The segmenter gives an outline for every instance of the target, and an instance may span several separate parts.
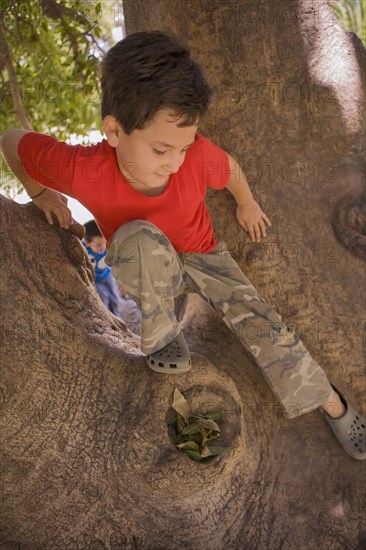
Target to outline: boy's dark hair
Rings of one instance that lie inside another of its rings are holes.
[[[109,50],[100,64],[102,95],[102,118],[108,115],[114,116],[128,136],[135,129],[143,129],[149,125],[157,111],[163,108],[170,108],[179,116],[185,115],[178,126],[182,127],[194,125],[207,112],[214,90],[207,81],[200,65],[190,57],[190,48],[175,34],[155,30],[130,34],[116,44]]]
[[[86,231],[84,239],[88,242],[91,242],[93,238],[98,236],[102,236],[102,234],[99,229],[94,219],[89,221],[84,224],[85,231]]]

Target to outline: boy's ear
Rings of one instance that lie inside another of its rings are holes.
[[[108,115],[103,118],[102,123],[104,132],[106,135],[108,143],[112,147],[117,147],[123,130],[117,120],[112,115]]]

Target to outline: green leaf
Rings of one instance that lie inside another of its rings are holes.
[[[220,428],[217,423],[212,420],[204,418],[199,418],[198,420],[197,418],[197,423],[205,428],[209,430],[220,432]]]
[[[184,419],[181,415],[177,414],[177,426],[178,432],[182,432],[182,431],[186,425],[186,423]]]
[[[98,16],[101,10],[101,5],[100,3],[96,4],[95,9],[96,16],[97,14]]]
[[[188,423],[189,411],[189,407],[187,401],[179,390],[178,388],[175,388],[173,396],[173,402],[172,407],[180,416],[184,418],[184,419],[187,425]]]
[[[206,438],[206,441],[210,441],[218,438],[219,436],[220,438],[220,434],[216,433],[213,434]]]
[[[201,449],[202,438],[202,434],[200,433],[198,433],[192,436],[190,436],[191,438],[191,440],[195,441],[200,447]]]
[[[188,441],[177,445],[177,448],[184,450],[188,449],[191,450],[195,451],[200,452],[200,449],[196,442],[190,441]]]
[[[187,437],[180,433],[178,434],[170,434],[171,438],[173,441],[175,445],[179,443],[181,443],[187,441]]]
[[[202,429],[197,423],[193,423],[189,425],[188,425],[183,428],[181,433],[185,435],[192,435],[198,433],[202,433]]]
[[[200,462],[202,461],[202,457],[201,457],[200,453],[192,450],[188,450],[188,449],[184,451],[187,456],[192,459],[198,462]]]

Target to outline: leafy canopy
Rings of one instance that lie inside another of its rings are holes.
[[[15,99],[15,95],[18,90],[21,103],[31,128],[38,132],[50,133],[59,139],[66,139],[72,133],[83,135],[93,129],[101,130],[100,109],[100,90],[98,74],[98,62],[101,56],[112,44],[113,11],[111,3],[80,0],[23,0],[19,2],[15,0],[3,0],[1,5],[0,22],[2,29],[2,46],[0,52],[1,81],[0,86],[1,99],[0,110],[0,132],[11,127],[25,128],[25,119],[20,118]],[[16,76],[16,82],[11,77],[11,65]]]
[[[333,0],[331,5],[336,15],[346,29],[355,33],[361,40],[364,46],[366,47],[366,35],[365,14],[366,10],[365,6],[366,4],[365,0]]]

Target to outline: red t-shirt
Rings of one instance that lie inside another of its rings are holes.
[[[31,178],[50,188],[75,198],[92,213],[104,237],[109,241],[113,234],[121,225],[136,219],[144,219],[156,225],[168,238],[178,252],[210,252],[217,245],[207,208],[204,202],[207,185],[216,189],[222,189],[228,184],[230,174],[228,155],[222,149],[200,134],[196,134],[194,144],[188,149],[184,162],[176,173],[171,175],[163,194],[156,196],[145,196],[130,185],[119,170],[114,148],[109,145],[106,139],[94,145],[71,145],[44,134],[29,132],[19,142],[18,151],[19,157],[26,171]]]

